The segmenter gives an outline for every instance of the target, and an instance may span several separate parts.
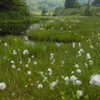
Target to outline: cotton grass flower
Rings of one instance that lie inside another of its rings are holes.
[[[27,75],[31,75],[31,71],[27,71]]]
[[[73,48],[75,48],[75,43],[72,44]]]
[[[29,67],[27,63],[26,65],[27,69]]]
[[[0,85],[0,90],[5,90],[6,88],[6,84],[3,82],[1,82]]]
[[[12,65],[14,62],[15,61],[11,61]]]
[[[86,56],[87,59],[91,59],[91,57],[89,53],[87,53]]]
[[[16,50],[13,50],[13,55],[17,55],[17,54]]]
[[[70,78],[70,81],[76,81],[77,79],[78,78],[74,75],[73,74]]]
[[[96,85],[100,86],[100,74],[93,74],[91,77],[90,84],[92,85]]]
[[[37,65],[37,63],[38,62],[34,61],[34,65]]]
[[[24,55],[29,54],[28,50],[24,50],[23,53]]]
[[[77,95],[79,99],[83,94],[83,91],[79,90],[77,90]]]
[[[81,73],[81,70],[79,69],[76,70],[77,73]]]
[[[79,65],[77,64],[74,66],[77,68],[79,68]]]
[[[38,88],[40,89],[44,87],[43,86],[42,84],[38,84]]]
[[[4,46],[7,47],[7,43],[4,43]]]
[[[77,80],[75,81],[76,85],[81,85],[83,83],[79,80]]]
[[[16,68],[16,66],[14,65],[10,66],[13,68]]]
[[[69,82],[69,77],[66,76],[64,79],[66,82],[67,85]]]
[[[50,89],[52,89],[52,91],[57,84],[57,82],[53,82],[49,84]]]

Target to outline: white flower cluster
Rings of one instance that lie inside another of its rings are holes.
[[[65,76],[60,76],[65,80],[66,84],[68,84],[70,80],[68,76],[64,77]]]
[[[91,59],[91,57],[89,53],[87,53],[86,56],[87,59]]]
[[[34,65],[37,65],[37,63],[38,62],[34,61]]]
[[[91,77],[90,84],[95,85],[96,85],[100,86],[100,74],[93,74]]]
[[[78,79],[75,75],[73,75],[70,77],[70,81],[72,81],[74,85],[81,85],[83,83],[79,80]]]
[[[54,64],[55,61],[54,56],[56,54],[51,53],[50,56],[50,60],[52,60],[51,64]]]
[[[83,55],[81,54],[84,53],[84,50],[81,48],[78,52],[78,56],[79,56]]]
[[[5,90],[6,88],[6,84],[3,82],[1,82],[0,85],[0,90]]]
[[[24,56],[25,54],[29,54],[28,50],[24,50],[23,52]]]
[[[17,54],[16,50],[13,50],[13,55],[17,55]]]
[[[75,43],[72,44],[73,48],[75,48]]]
[[[83,94],[83,91],[79,90],[77,90],[77,95],[79,99]]]
[[[56,81],[49,84],[51,90],[52,89],[53,90],[56,85],[57,85],[58,81],[57,79]]]
[[[49,75],[51,76],[52,74],[52,69],[48,68]]]
[[[74,66],[77,68],[79,68],[79,65],[77,64]]]
[[[40,89],[44,87],[43,86],[42,84],[38,84],[38,88]]]
[[[78,46],[81,47],[81,43],[78,43]]]
[[[7,47],[7,43],[3,43],[5,44],[3,45]]]
[[[27,75],[31,75],[31,71],[27,71]]]

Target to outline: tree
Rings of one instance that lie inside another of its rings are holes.
[[[78,0],[65,0],[65,6],[64,4],[65,8],[74,8],[75,2]]]
[[[90,0],[88,0],[87,6],[85,11],[85,15],[88,16],[90,15]]]
[[[29,16],[29,11],[28,13],[27,7],[25,1],[26,0],[0,0],[0,13],[4,13],[4,14],[12,19],[16,19],[17,17],[20,18],[22,17],[22,19],[24,15],[24,17]]]
[[[100,0],[94,0],[92,3],[93,6],[100,6]]]
[[[42,9],[41,15],[44,16],[46,15],[46,10],[44,9]]]

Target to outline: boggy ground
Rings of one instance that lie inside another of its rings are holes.
[[[31,39],[36,40],[38,40],[34,42],[32,41],[23,41],[22,38],[14,36],[0,37],[0,82],[4,82],[7,86],[5,90],[1,91],[0,92],[0,96],[1,100],[34,100],[32,99],[39,100],[67,100],[65,99],[72,100],[78,100],[76,99],[85,100],[99,100],[100,98],[100,86],[94,85],[96,83],[92,83],[90,82],[92,74],[99,74],[100,72],[100,18],[77,18],[67,19],[65,18],[63,19],[52,20],[47,22],[38,29],[30,31],[28,35]],[[67,43],[65,42],[70,41],[72,42]],[[58,42],[56,41],[60,42],[62,43],[56,43]]]

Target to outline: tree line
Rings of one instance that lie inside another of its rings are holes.
[[[80,5],[78,1],[76,0],[65,0],[65,5],[64,3],[65,8],[76,8],[80,7]],[[94,6],[100,6],[100,0],[94,0],[91,5]],[[90,0],[87,1],[90,2]]]

